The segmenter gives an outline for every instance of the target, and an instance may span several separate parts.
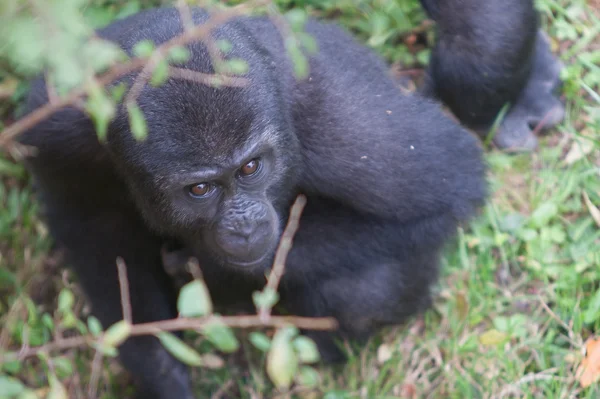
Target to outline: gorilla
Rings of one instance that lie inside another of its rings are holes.
[[[343,355],[333,342],[336,337],[364,338],[381,326],[399,323],[429,306],[429,288],[436,280],[441,249],[459,225],[470,219],[486,199],[485,169],[479,140],[443,111],[437,98],[447,105],[464,125],[479,131],[489,127],[505,102],[513,105],[507,119],[513,125],[511,143],[531,135],[531,124],[560,103],[552,95],[557,63],[538,31],[537,17],[531,0],[422,0],[428,14],[438,22],[438,36],[424,93],[402,94],[383,61],[335,25],[309,20],[305,30],[316,39],[319,51],[309,57],[309,78],[297,80],[277,27],[266,17],[237,17],[214,31],[215,37],[233,43],[227,56],[245,59],[249,66],[246,87],[213,87],[170,77],[162,87],[145,86],[137,101],[147,120],[148,137],[141,142],[133,138],[123,106],[110,125],[106,142],[99,142],[91,118],[75,107],[66,107],[23,134],[20,142],[38,149],[27,161],[54,241],[65,250],[97,317],[106,327],[122,318],[115,259],[122,256],[127,266],[134,323],[176,318],[176,292],[163,266],[162,248],[169,242],[196,256],[214,302],[223,307],[250,299],[253,291],[262,288],[291,205],[298,193],[308,198],[280,286],[281,302],[290,313],[306,316],[334,316],[339,322],[339,332],[312,334],[325,361],[341,360]],[[171,356],[154,337],[134,337],[120,347],[120,360],[135,378],[142,398],[194,398],[187,368]],[[177,9],[163,8],[140,12],[98,31],[130,54],[135,43],[148,38],[158,45],[183,32]],[[199,42],[188,46],[191,55],[182,68],[207,73],[213,72],[208,49]],[[33,83],[27,107],[32,111],[48,102],[45,83],[41,77]],[[210,18],[204,10],[194,8],[193,21],[198,25]],[[121,80],[131,85],[133,74]]]

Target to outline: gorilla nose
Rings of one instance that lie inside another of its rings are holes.
[[[229,255],[243,262],[251,262],[262,256],[269,247],[271,236],[268,222],[256,222],[227,226],[223,226],[218,233],[217,242],[220,247]]]

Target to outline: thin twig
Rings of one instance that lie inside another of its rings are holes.
[[[271,289],[276,292],[281,279],[285,271],[285,265],[288,254],[292,247],[294,237],[299,227],[299,221],[307,200],[304,195],[298,195],[291,209],[288,221],[279,243],[265,289]],[[264,320],[269,319],[271,308],[261,308],[258,315]]]
[[[269,4],[271,0],[253,0],[214,14],[206,23],[196,26],[180,35],[173,38],[159,46],[156,50],[167,55],[169,49],[188,44],[195,41],[202,41],[213,29],[231,19],[245,14],[256,7]],[[9,143],[22,132],[29,129],[59,110],[73,104],[77,100],[85,96],[90,85],[85,86],[72,90],[67,96],[53,103],[47,103],[33,111],[25,117],[6,128],[0,135],[0,148],[9,147]],[[134,58],[127,62],[114,66],[97,79],[96,83],[102,86],[106,86],[126,74],[134,72],[142,68],[150,61],[146,58]]]
[[[120,288],[121,303],[123,318],[128,324],[132,324],[132,312],[127,274],[126,266],[124,261],[121,257],[117,257],[116,262],[118,272],[118,276]]]
[[[97,397],[97,389],[102,369],[103,352],[96,350],[92,363],[92,366],[90,375],[90,379],[88,387],[88,398],[92,399]]]
[[[229,76],[225,75],[209,74],[171,66],[169,69],[169,77],[177,79],[187,80],[207,85],[223,85],[231,87],[244,87],[249,83],[248,79],[241,77]]]
[[[179,12],[182,24],[185,31],[191,30],[194,25],[190,8],[186,1],[187,0],[177,0],[176,6]]]
[[[337,328],[337,320],[327,317],[317,318],[293,316],[271,316],[265,322],[257,315],[244,315],[240,316],[208,316],[200,318],[179,318],[131,325],[130,336],[150,335],[165,331],[200,330],[212,323],[217,322],[232,328],[250,328],[265,327],[278,328],[293,325],[301,329],[312,330],[333,330]],[[65,350],[86,345],[90,345],[101,340],[102,336],[97,338],[90,335],[67,338],[57,342],[53,342],[37,347],[25,347],[16,352],[4,353],[0,359],[0,364],[14,360],[19,360],[36,355],[41,352],[51,352]]]

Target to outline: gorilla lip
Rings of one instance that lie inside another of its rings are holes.
[[[263,255],[257,259],[252,261],[247,262],[239,261],[231,259],[226,259],[226,261],[227,265],[245,269],[255,267],[261,265],[267,258],[269,254],[268,252]]]

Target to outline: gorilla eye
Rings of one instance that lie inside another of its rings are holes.
[[[189,186],[188,191],[191,196],[195,198],[198,198],[203,197],[210,193],[212,190],[212,185],[208,183],[200,183]]]
[[[249,176],[257,172],[258,168],[259,170],[260,163],[259,159],[253,159],[246,164],[240,168],[240,175],[243,176]]]

